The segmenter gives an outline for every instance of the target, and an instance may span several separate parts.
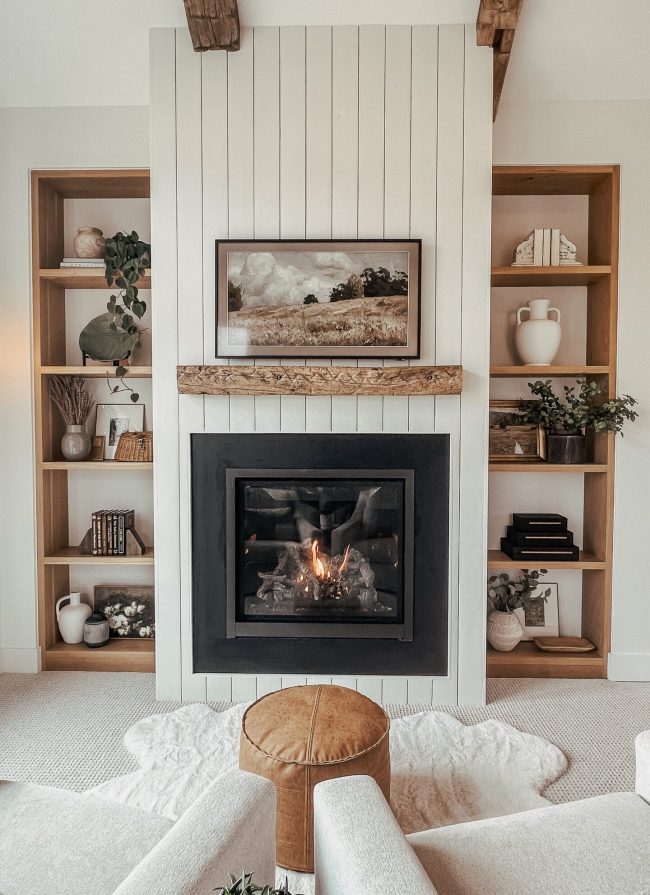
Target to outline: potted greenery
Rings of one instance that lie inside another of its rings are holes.
[[[217,887],[214,891],[221,895],[291,895],[288,888],[288,881],[285,877],[285,882],[282,888],[278,889],[270,885],[258,886],[252,882],[253,873],[248,873],[242,872],[241,878],[237,879],[231,874],[229,885]]]
[[[635,420],[639,414],[633,409],[637,402],[629,395],[598,401],[603,391],[597,382],[580,379],[575,386],[564,386],[564,397],[558,397],[554,392],[550,380],[527,383],[531,393],[538,400],[521,400],[517,421],[543,425],[547,433],[547,463],[579,464],[586,462],[586,446],[585,429],[591,429],[597,432],[621,432],[625,422]]]
[[[493,648],[500,651],[509,651],[515,648],[521,639],[523,632],[520,622],[514,612],[515,609],[525,607],[529,603],[536,600],[546,601],[551,592],[548,588],[538,593],[540,575],[546,574],[547,569],[531,570],[522,569],[520,577],[511,579],[508,573],[492,576],[488,580],[488,600],[489,612],[487,622],[487,640]]]

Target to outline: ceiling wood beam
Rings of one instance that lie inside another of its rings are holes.
[[[194,50],[200,52],[211,50],[220,50],[235,51],[240,49],[240,29],[237,0],[184,0],[184,4],[191,38]]]
[[[493,50],[493,120],[495,120],[506,74],[518,19],[524,0],[481,0],[477,20],[477,46],[491,46]]]

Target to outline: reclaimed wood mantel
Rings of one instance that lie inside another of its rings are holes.
[[[235,395],[253,396],[288,395],[327,396],[392,395],[459,395],[462,387],[462,367],[458,365],[438,366],[365,367],[313,366],[253,366],[225,365],[205,366],[177,366],[178,391],[182,394]]]

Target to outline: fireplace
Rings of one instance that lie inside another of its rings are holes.
[[[366,674],[445,674],[447,670],[449,447],[447,435],[424,435],[198,434],[192,436],[193,670],[203,672]]]

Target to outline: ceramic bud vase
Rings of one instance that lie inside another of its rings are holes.
[[[557,354],[561,340],[560,311],[556,308],[549,308],[550,301],[542,298],[529,300],[526,307],[522,307],[517,310],[517,326],[515,332],[515,347],[522,363],[529,365],[547,366],[551,364]],[[549,315],[554,312],[558,316],[553,320]],[[524,313],[528,314],[528,320],[521,320]]]
[[[91,438],[84,425],[76,425],[68,424],[66,431],[61,441],[61,450],[65,460],[76,461],[84,460],[89,456],[91,448]]]
[[[79,227],[74,240],[74,247],[76,256],[80,258],[99,259],[103,259],[105,243],[102,229],[91,227]]]
[[[523,630],[517,617],[514,612],[505,612],[495,610],[488,615],[487,626],[487,638],[490,645],[495,649],[501,651],[510,651],[514,649],[521,640],[523,634]]]
[[[90,606],[81,602],[81,593],[71,593],[58,599],[55,608],[57,622],[62,638],[66,643],[75,644],[83,642],[84,623],[92,611]],[[69,601],[68,605],[60,609],[62,602]]]

